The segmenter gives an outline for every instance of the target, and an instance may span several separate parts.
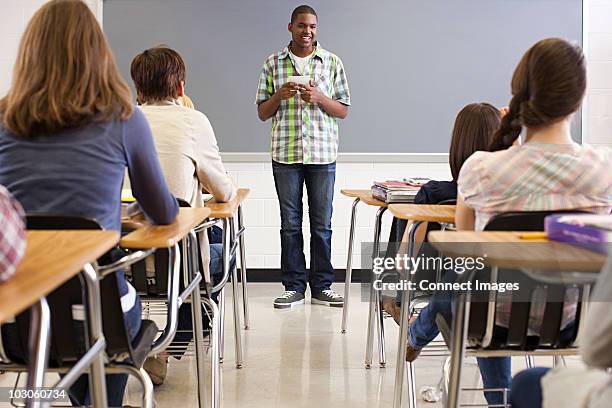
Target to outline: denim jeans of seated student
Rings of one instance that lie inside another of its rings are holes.
[[[177,333],[171,346],[174,352],[173,354],[178,360],[183,355],[186,349],[186,344],[192,340],[193,336],[193,328],[191,310],[191,304],[187,303],[183,303],[179,308]],[[210,243],[210,272],[213,285],[221,281],[223,274],[222,243]],[[209,327],[209,319],[202,305],[202,314],[203,326],[205,330]],[[235,266],[235,257],[230,258],[230,274]],[[211,299],[218,304],[218,299],[219,291],[211,295]]]
[[[336,164],[309,165],[299,164],[283,164],[273,161],[272,165],[275,184],[280,207],[281,223],[281,264],[282,282],[286,290],[290,290],[305,293],[307,281],[302,228],[303,206],[303,188],[305,184],[308,197],[308,204],[310,227],[310,273],[308,281],[312,295],[329,289],[334,278],[334,272],[331,262],[331,245],[332,233],[331,224]]]
[[[435,319],[438,313],[449,316],[453,313],[453,291],[436,291],[432,297],[429,304],[422,310],[417,318],[410,326],[408,337],[408,343],[414,348],[420,349],[424,347],[432,341],[438,336],[439,332]],[[479,368],[483,382],[484,388],[509,388],[511,383],[511,357],[492,357],[490,358],[477,358]],[[503,392],[485,392],[485,398],[490,405],[503,403]],[[443,281],[450,283],[457,281],[458,275],[451,271],[447,271],[444,275]]]
[[[107,399],[109,407],[116,407],[122,405],[126,384],[129,377],[125,374],[113,374],[111,375],[106,375]],[[68,393],[73,406],[91,405],[91,401],[89,393],[89,384],[87,375],[81,375],[73,385],[69,389]],[[3,338],[5,349],[10,357],[17,358],[22,358],[26,352],[22,348],[16,328],[16,324],[10,324],[3,327]],[[140,330],[141,324],[141,308],[140,299],[136,296],[136,302],[133,308],[124,314],[124,318],[128,335],[131,341],[136,337]],[[82,353],[84,350],[84,333],[83,322],[79,321],[74,321],[74,334],[78,343],[83,345]]]

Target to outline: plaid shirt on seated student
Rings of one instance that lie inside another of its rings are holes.
[[[0,186],[0,283],[8,280],[15,272],[16,268],[24,253],[26,244],[25,239],[24,213],[21,206],[10,194],[5,187]]]

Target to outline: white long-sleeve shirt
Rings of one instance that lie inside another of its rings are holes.
[[[151,128],[155,145],[160,161],[163,173],[171,193],[176,197],[186,201],[193,207],[202,207],[204,203],[202,189],[211,194],[219,202],[228,202],[236,195],[236,187],[226,172],[222,162],[214,131],[208,119],[202,112],[185,107],[174,101],[164,101],[151,104],[145,104],[140,107],[148,121]],[[205,277],[210,283],[210,276],[208,268],[210,259],[207,234],[203,234],[200,241]]]

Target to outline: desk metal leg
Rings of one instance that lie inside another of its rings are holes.
[[[90,344],[94,344],[98,339],[104,339],[102,324],[101,300],[99,282],[97,274],[95,270],[91,264],[86,264],[82,272],[86,285],[87,309],[87,325],[89,329],[89,340]],[[104,372],[104,353],[99,353],[93,360],[90,369],[89,382],[91,399],[93,404],[96,408],[100,407],[104,408],[108,406],[107,401],[106,383]]]
[[[406,349],[408,329],[408,325],[410,314],[410,300],[411,298],[409,290],[402,290],[402,296],[399,333],[398,348],[396,366],[395,383],[393,408],[400,408],[402,403],[403,384],[404,378],[404,372],[406,368]],[[411,258],[414,254],[415,240],[415,235],[420,223],[410,223],[408,231],[408,254]],[[416,394],[411,384],[409,391],[409,395],[411,407],[416,407]],[[410,363],[409,367],[408,380],[413,385],[414,371],[414,367]],[[408,281],[408,276],[405,277]]]
[[[236,358],[236,368],[242,368],[243,361],[240,316],[239,293],[238,286],[238,276],[237,269],[235,266],[232,270],[232,285],[234,321],[235,354]],[[235,236],[235,230],[233,218],[228,219],[224,219],[224,231],[227,237],[224,243],[225,244],[223,250],[224,266],[229,268],[230,262],[230,249],[233,244]]]
[[[199,407],[202,408],[206,406],[205,366],[204,362],[205,356],[204,350],[203,327],[201,305],[201,293],[198,287],[193,290],[191,294],[191,303],[193,327],[194,343],[196,358],[196,362],[198,389],[198,395]],[[183,270],[187,281],[192,281],[197,275],[197,267],[198,263],[197,254],[197,237],[192,230],[186,239],[183,240],[183,256],[184,266]]]
[[[46,298],[43,297],[30,308],[30,318],[29,353],[32,357],[28,364],[27,389],[34,389],[44,387],[44,375],[46,370],[49,347],[50,327],[50,311]],[[26,407],[38,408],[44,405],[41,401],[26,399]]]
[[[386,365],[384,333],[384,327],[382,319],[382,309],[381,298],[379,292],[374,290],[373,285],[370,285],[370,294],[368,320],[368,327],[366,351],[366,368],[370,368],[371,366],[373,350],[374,322],[375,319],[378,327],[379,338],[378,340],[379,346],[379,361],[381,368]],[[379,257],[382,216],[387,209],[381,206],[377,212],[375,223],[373,257]]]
[[[238,220],[238,227],[239,235],[238,239],[240,251],[240,260],[241,280],[243,295],[244,326],[244,330],[248,330],[250,327],[249,307],[248,296],[247,271],[246,266],[246,254],[244,240],[244,222],[242,208],[242,204],[238,208],[237,216]]]
[[[360,200],[360,198],[356,198],[353,202],[352,206],[349,239],[346,271],[344,295],[344,303],[342,320],[341,329],[341,333],[347,333],[347,325],[349,309],[350,286],[352,278],[352,263],[354,242],[354,238],[356,219],[356,207]]]

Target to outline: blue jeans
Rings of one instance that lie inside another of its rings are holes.
[[[542,397],[541,378],[551,369],[538,367],[523,371],[517,374],[512,381],[511,404],[513,408],[540,408],[542,405]]]
[[[447,316],[451,316],[453,312],[453,292],[449,291],[436,291],[432,297],[429,304],[422,310],[417,318],[410,326],[408,334],[408,342],[412,348],[420,349],[424,347],[436,338],[439,334],[439,330],[435,321],[437,314],[440,313]],[[492,357],[490,358],[477,358],[479,368],[483,382],[484,388],[509,388],[512,380],[511,375],[511,357]],[[484,392],[485,398],[490,405],[503,403],[503,393],[494,391],[492,392]],[[443,282],[455,282],[458,275],[451,271],[447,271],[444,275]]]
[[[303,187],[305,183],[308,196],[311,241],[310,250],[310,272],[308,283],[312,294],[317,294],[324,290],[329,289],[334,278],[334,272],[331,262],[331,244],[332,234],[331,223],[336,163],[321,165],[283,164],[273,161],[272,166],[276,189],[279,201],[281,217],[281,264],[282,282],[286,290],[290,290],[304,293],[306,289],[306,265],[303,247],[302,222],[303,209],[302,204]]]

